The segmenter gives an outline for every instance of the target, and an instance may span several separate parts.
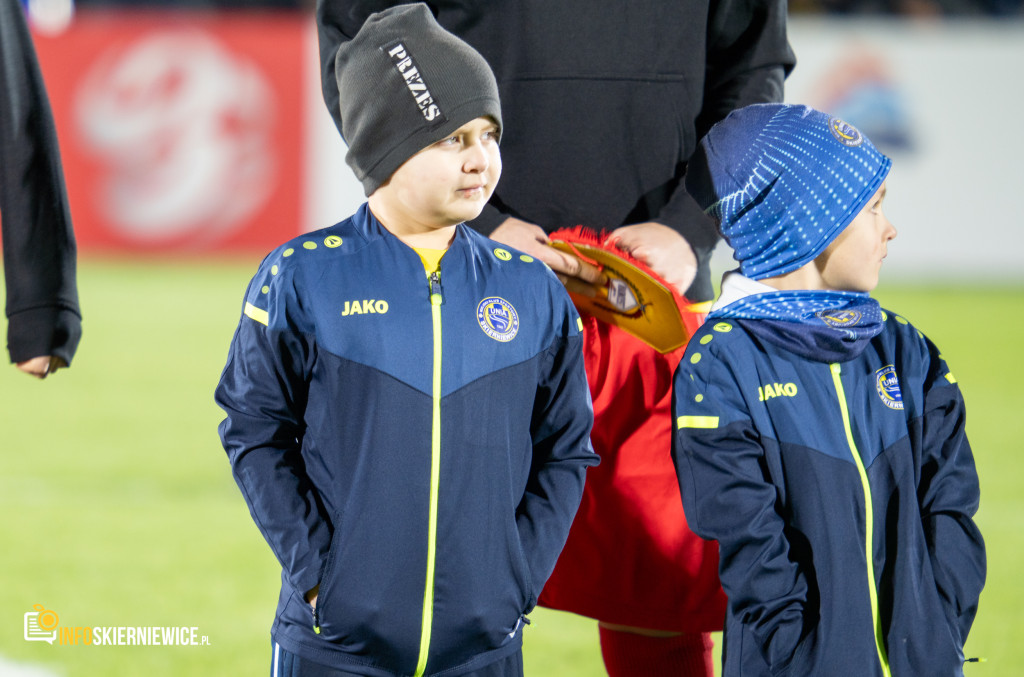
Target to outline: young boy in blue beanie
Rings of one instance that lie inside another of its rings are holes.
[[[973,518],[979,503],[978,477],[965,431],[965,407],[957,382],[936,347],[902,317],[883,310],[870,296],[895,231],[882,211],[890,162],[857,129],[839,119],[803,106],[765,104],[739,109],[710,130],[688,170],[687,189],[717,221],[741,268],[724,277],[721,294],[701,330],[693,337],[675,376],[673,453],[688,521],[697,535],[720,542],[720,575],[728,600],[723,656],[725,677],[838,675],[914,677],[962,676],[964,643],[975,616],[986,569],[984,542]]]
[[[251,514],[282,566],[281,590],[272,634],[275,677],[427,675],[505,677],[522,675],[522,626],[555,564],[581,499],[586,467],[598,462],[589,442],[592,413],[581,348],[580,320],[562,284],[543,264],[491,241],[463,225],[484,207],[500,174],[498,90],[492,73],[479,53],[437,25],[425,4],[404,5],[373,15],[336,56],[348,162],[364,186],[369,201],[345,222],[291,240],[267,256],[252,282],[215,398],[227,415],[220,427],[222,441]]]

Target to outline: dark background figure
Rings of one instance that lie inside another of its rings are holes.
[[[71,363],[82,332],[76,280],[76,247],[52,113],[23,10],[18,0],[0,0],[0,173],[0,217],[2,221],[3,253],[6,288],[6,313],[8,320],[8,349],[11,361],[24,371],[41,378]]]

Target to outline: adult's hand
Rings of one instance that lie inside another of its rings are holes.
[[[538,225],[510,217],[495,229],[490,235],[492,239],[515,248],[541,261],[550,267],[569,290],[590,295],[595,294],[592,285],[605,283],[604,277],[598,268],[570,254],[559,251],[548,245],[550,241],[546,232]]]
[[[697,272],[697,258],[688,242],[678,232],[667,226],[654,222],[645,222],[617,228],[608,236],[608,241],[645,264],[672,286],[680,294],[684,294],[693,282]]]
[[[16,364],[17,369],[42,380],[59,369],[68,365],[60,357],[46,355],[33,358]]]

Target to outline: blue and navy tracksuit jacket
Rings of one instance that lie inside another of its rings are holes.
[[[692,339],[674,379],[674,455],[688,523],[699,536],[720,542],[720,576],[728,598],[724,648],[724,677],[778,676],[937,677],[962,675],[963,645],[974,618],[987,567],[983,540],[973,520],[979,501],[979,483],[965,431],[965,408],[957,382],[934,345],[902,317],[879,311],[880,334],[855,340],[842,339],[824,323],[817,329],[773,319],[709,319]]]
[[[563,545],[582,494],[586,466],[598,463],[589,441],[592,411],[581,351],[580,320],[564,288],[543,264],[460,226],[437,274],[427,277],[418,254],[383,228],[365,204],[354,216],[330,228],[296,238],[267,256],[251,284],[215,399],[227,414],[219,429],[237,481],[255,521],[282,565],[282,586],[272,636],[291,653],[355,673],[368,675],[461,674],[509,655],[521,646],[521,620],[533,607]],[[316,614],[302,596],[319,583]]]

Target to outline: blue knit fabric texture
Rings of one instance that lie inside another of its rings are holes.
[[[686,188],[702,208],[718,222],[721,233],[733,250],[743,275],[756,280],[790,273],[816,258],[860,212],[883,183],[892,161],[878,150],[856,128],[842,120],[806,106],[786,104],[756,104],[734,111],[707,133],[687,168]]]

